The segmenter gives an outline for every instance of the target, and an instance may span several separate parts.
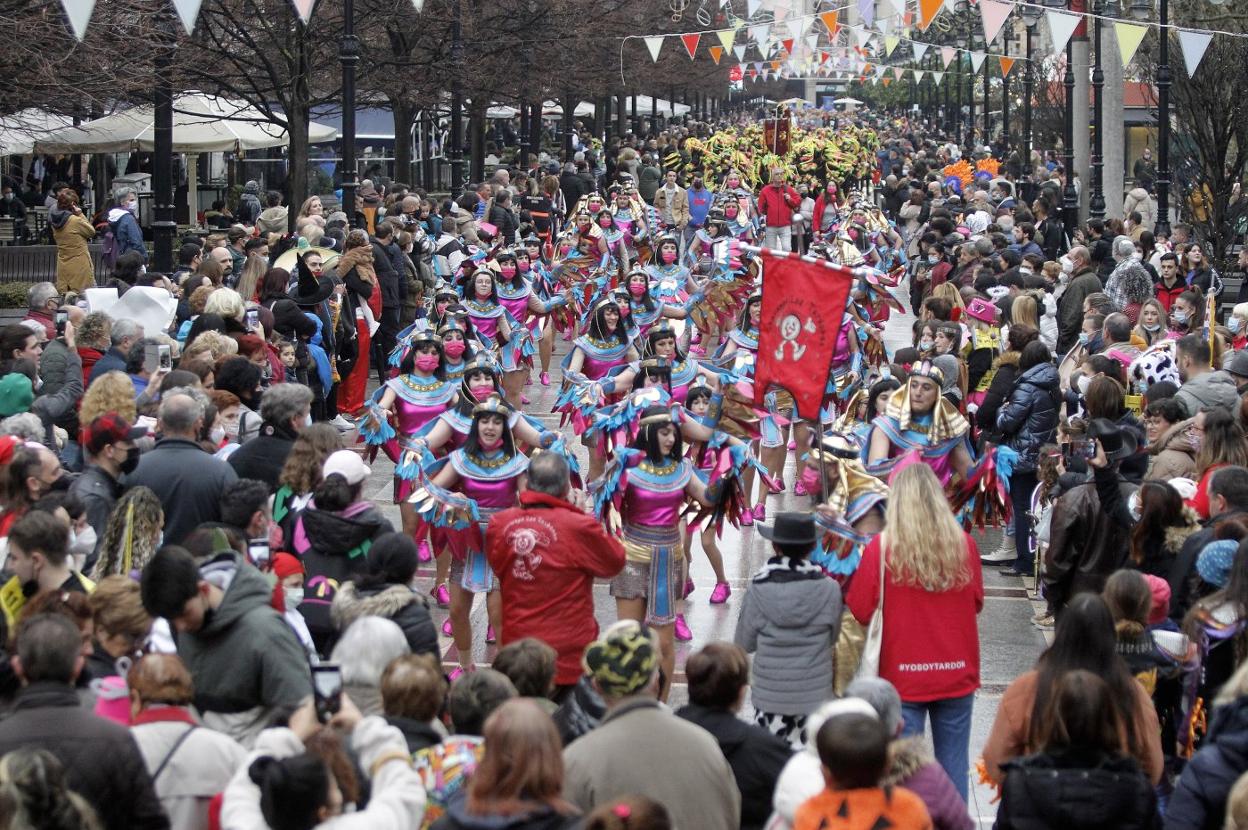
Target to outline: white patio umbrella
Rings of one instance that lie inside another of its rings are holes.
[[[595,108],[592,103],[585,101],[580,101],[576,106],[573,113],[574,117],[592,117],[595,112]],[[553,101],[546,101],[543,105],[543,115],[554,115],[563,116],[563,110],[561,104]]]
[[[73,125],[70,117],[50,113],[37,109],[28,109],[0,117],[0,156],[17,156],[31,154],[36,139],[49,133]]]
[[[844,97],[835,99],[833,103],[851,106],[863,104],[863,102],[857,99],[850,97]]]

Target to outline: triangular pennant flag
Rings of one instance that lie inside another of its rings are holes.
[[[903,16],[906,12],[906,0],[886,0],[887,3],[893,7],[893,14],[896,16]]]
[[[912,71],[916,86],[921,83],[925,73],[924,70],[914,69]]]
[[[652,58],[652,62],[657,62],[664,40],[664,36],[648,36],[643,38],[646,46]]]
[[[748,27],[749,36],[754,39],[761,51],[769,36],[771,27],[770,24],[761,24]]]
[[[900,37],[891,35],[885,37],[885,54],[890,56],[900,41]]]
[[[805,42],[807,47],[811,52],[815,51],[818,45],[819,38],[819,34],[807,35]]]
[[[691,60],[694,59],[700,39],[700,34],[697,33],[681,34],[681,39]]]
[[[789,8],[786,6],[780,6],[773,9],[774,22],[780,23],[787,19],[789,12]]]
[[[866,29],[854,28],[853,32],[859,48],[865,48],[874,35],[874,33]]]
[[[943,5],[944,0],[919,0],[919,8],[920,12],[919,23],[920,30],[926,31],[934,18],[941,9]]]
[[[791,54],[792,52],[794,40],[791,38],[781,40],[781,44],[786,52]]]
[[[805,27],[805,18],[798,17],[789,19],[785,24],[790,34],[794,39],[801,38]]]
[[[886,78],[888,77],[881,79],[884,86],[886,88],[889,86],[893,79],[891,78]]]
[[[302,23],[306,25],[310,19],[313,8],[315,4],[316,0],[292,0],[299,18]]]
[[[872,26],[875,18],[875,5],[874,0],[858,0],[858,11],[863,23],[867,26]]]
[[[718,65],[723,54],[724,50],[722,46],[711,46],[708,50],[715,64]]]
[[[941,52],[943,67],[947,70],[952,61],[957,53],[957,50],[953,47],[947,47],[941,46]]]
[[[934,82],[935,87],[939,87],[946,72],[942,71],[937,71],[933,70],[932,75]]]
[[[921,62],[925,56],[930,44],[912,42],[913,57],[915,62]]]
[[[830,38],[835,38],[839,30],[838,16],[838,12],[834,10],[822,13],[819,17],[825,26],[828,32]]]
[[[60,0],[70,24],[71,29],[76,39],[81,42],[84,37],[96,0]]]
[[[1008,76],[1008,75],[1016,61],[1015,58],[1004,56],[998,56],[1002,77]]]
[[[753,18],[757,13],[761,5],[761,0],[747,0],[747,18]]]
[[[733,52],[739,62],[744,60],[745,54],[748,48],[748,46],[742,44],[733,46]]]
[[[1124,68],[1129,64],[1148,30],[1147,26],[1119,21],[1115,21],[1115,33],[1119,48],[1122,64]]]
[[[901,79],[904,70],[899,67],[893,67],[892,72],[894,79],[899,80]]]
[[[180,20],[187,35],[192,35],[195,27],[202,0],[174,0],[174,5]]]
[[[722,47],[726,50],[731,50],[733,46],[735,38],[735,31],[728,29],[726,30],[721,30],[716,33]]]
[[[976,51],[971,54],[972,73],[977,74],[983,65],[986,57],[986,53],[981,51]]]
[[[779,68],[782,62],[779,60],[773,60],[770,62],[770,66],[773,71],[778,71]]]
[[[894,21],[890,16],[877,21],[877,27],[880,32],[886,35],[892,34],[894,26]]]
[[[1013,8],[1012,4],[998,0],[980,0],[981,20],[983,26],[985,41],[985,45],[990,45],[995,39],[1005,23]]]
[[[1068,42],[1081,21],[1081,15],[1050,10],[1046,10],[1045,14],[1049,29],[1052,52],[1054,56],[1060,55],[1065,49]]]
[[[1212,39],[1212,34],[1179,29],[1178,33],[1179,41],[1183,54],[1186,71],[1189,77],[1193,77]]]

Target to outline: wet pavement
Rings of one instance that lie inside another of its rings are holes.
[[[972,763],[979,757],[1004,689],[1019,674],[1031,668],[1045,644],[1045,636],[1030,624],[1032,615],[1041,608],[1021,579],[1004,577],[994,568],[984,567],[986,602],[979,620],[982,686],[975,699],[970,752]],[[686,656],[711,641],[733,639],[741,598],[751,575],[764,563],[769,547],[754,528],[726,528],[719,543],[733,596],[723,605],[710,605],[708,600],[716,580],[698,541],[694,542],[691,570],[696,589],[686,603],[685,618],[694,636],[690,643],[677,643],[676,672],[670,702],[677,707],[688,700],[683,669]],[[539,386],[535,368],[532,384],[524,389],[531,402],[525,409],[553,428],[558,428],[558,416],[549,414],[559,385],[558,363],[568,346],[558,337],[551,369],[551,387]],[[400,526],[398,506],[393,504],[392,463],[382,455],[375,461],[366,494],[378,503],[397,530]],[[473,608],[474,646],[472,658],[479,667],[489,664],[497,647],[485,643],[486,616],[484,598],[479,596]],[[982,827],[991,827],[995,816],[994,791],[977,784],[971,773],[972,786],[969,809]],[[792,496],[793,464],[791,458],[785,469],[786,492],[768,499],[768,515],[787,509],[809,509],[809,498]],[[912,315],[894,315],[886,329],[885,339],[890,352],[910,343]],[[616,620],[615,606],[603,581],[594,587],[598,623],[603,628]],[[982,554],[995,550],[1002,541],[1001,530],[989,529],[973,533]],[[449,668],[459,665],[462,658],[448,637],[441,637],[444,663]],[[434,574],[432,562],[421,566],[418,579],[426,592],[432,588]],[[433,615],[439,629],[448,612],[434,608]],[[570,428],[564,431],[574,443]],[[582,470],[586,463],[582,450]]]

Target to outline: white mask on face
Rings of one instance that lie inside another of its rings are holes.
[[[286,612],[294,612],[303,601],[305,593],[304,588],[290,588],[284,587],[283,592]]]

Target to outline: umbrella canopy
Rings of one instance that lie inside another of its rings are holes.
[[[71,117],[58,115],[35,109],[28,109],[0,117],[0,156],[11,155],[26,155],[32,153],[36,138],[50,132],[72,126]]]
[[[858,105],[863,102],[859,100],[851,97],[842,97],[834,101],[835,104],[853,105]]]
[[[577,102],[573,115],[577,117],[590,117],[594,115],[595,109],[593,104],[586,101]],[[546,101],[543,105],[542,115],[563,115],[563,109],[561,105],[553,101]]]
[[[173,103],[173,152],[192,153],[257,149],[289,144],[286,131],[269,122],[254,108],[244,103],[196,92],[188,92],[176,96]],[[150,151],[154,149],[154,104],[146,104],[74,127],[63,128],[35,142],[35,151],[42,153],[75,153],[120,152],[137,149]],[[334,128],[313,122],[309,122],[309,140],[314,143],[332,140],[335,136]]]

